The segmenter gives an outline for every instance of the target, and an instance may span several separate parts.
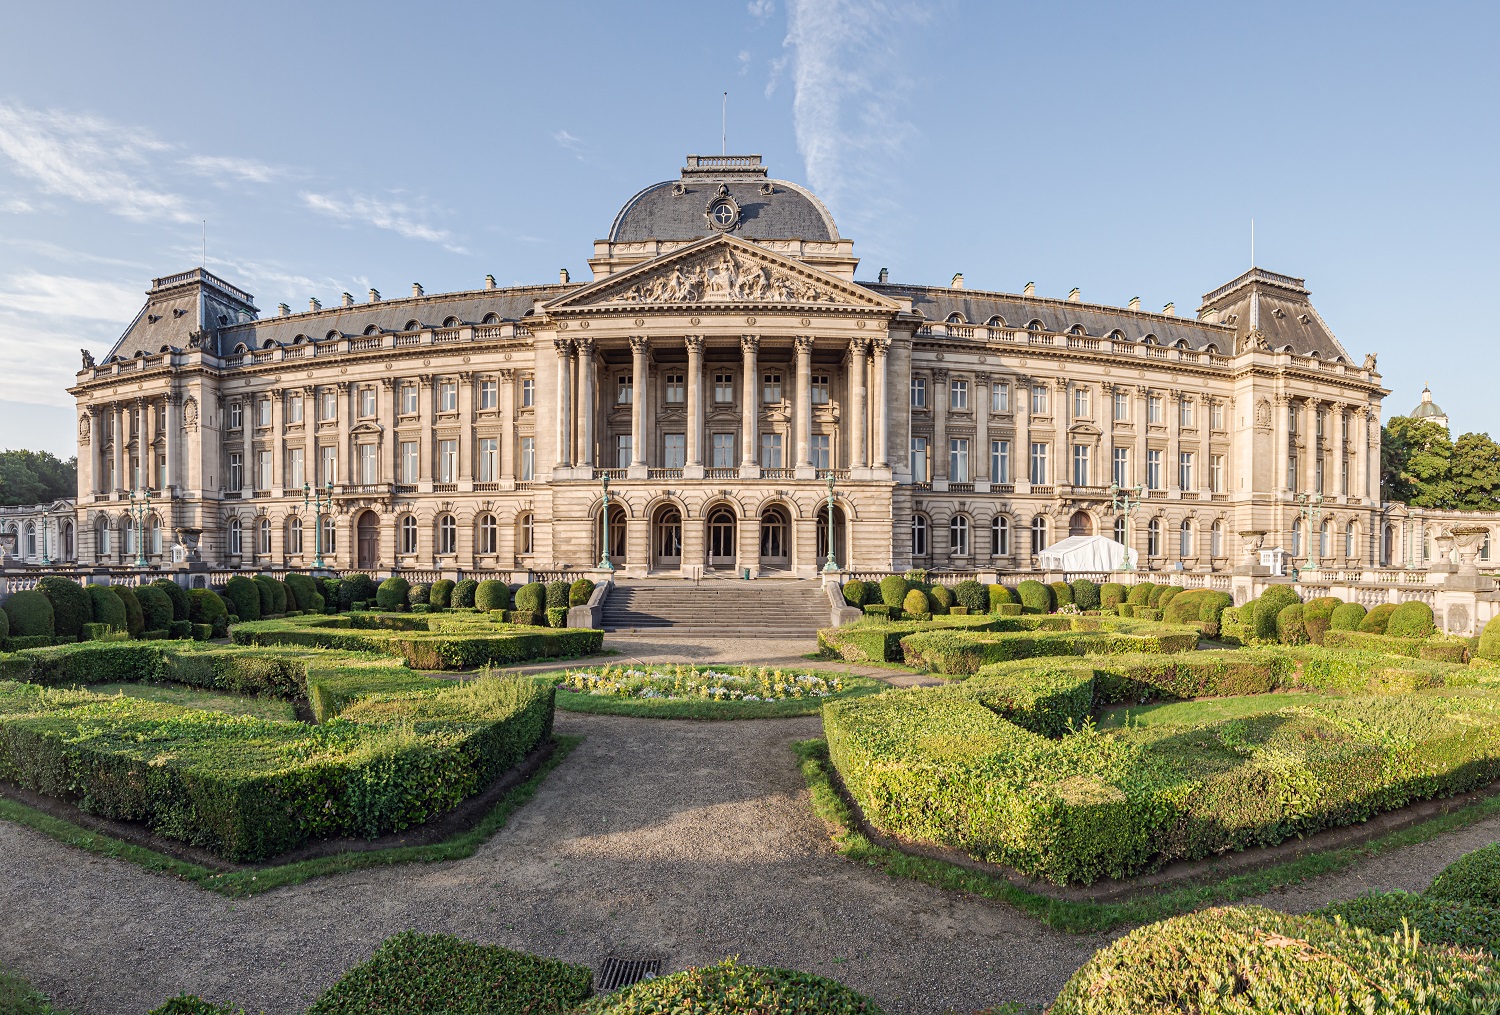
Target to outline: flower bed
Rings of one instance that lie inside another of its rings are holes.
[[[607,666],[592,670],[568,670],[560,686],[574,692],[599,696],[663,700],[687,700],[700,699],[712,701],[775,702],[828,697],[844,691],[844,678],[837,674],[801,673],[763,667],[701,668],[678,666],[642,669],[626,666]]]

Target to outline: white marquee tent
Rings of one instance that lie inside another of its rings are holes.
[[[1127,548],[1109,537],[1096,536],[1071,536],[1039,552],[1038,565],[1041,570],[1075,572],[1103,572],[1119,570],[1124,566],[1127,553],[1132,568],[1137,560],[1137,551]]]

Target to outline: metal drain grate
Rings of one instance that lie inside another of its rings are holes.
[[[647,979],[653,978],[660,973],[661,959],[625,959],[612,957],[605,959],[596,982],[596,992],[601,994],[611,992]]]

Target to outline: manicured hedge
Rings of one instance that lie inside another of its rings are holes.
[[[1395,637],[1387,634],[1376,634],[1350,630],[1331,630],[1325,635],[1324,646],[1331,648],[1344,648],[1370,651],[1416,658],[1458,663],[1466,662],[1469,655],[1467,639],[1445,639],[1440,636],[1432,639]]]
[[[376,603],[379,609],[391,611],[403,610],[407,607],[410,590],[410,585],[405,579],[398,577],[390,577],[381,582],[376,593]]]
[[[516,591],[514,599],[514,608],[519,611],[527,611],[540,614],[546,609],[546,588],[541,582],[532,582],[523,585]]]
[[[1500,615],[1487,622],[1481,633],[1477,650],[1475,654],[1478,658],[1490,660],[1500,660]]]
[[[929,602],[929,612],[935,615],[946,615],[955,604],[955,600],[952,589],[944,585],[933,585],[927,592]]]
[[[912,588],[905,594],[905,598],[900,605],[904,615],[923,616],[930,615],[930,601],[925,591],[917,588]]]
[[[992,584],[987,587],[990,612],[998,612],[999,607],[1009,605],[1019,605],[1019,600],[1013,590],[1001,584]]]
[[[1277,614],[1275,624],[1276,638],[1282,645],[1303,645],[1309,641],[1303,618],[1305,606],[1299,602],[1285,607]]]
[[[457,584],[452,580],[446,579],[440,579],[433,582],[429,591],[429,603],[434,609],[443,610],[449,609],[452,605],[452,594]]]
[[[543,658],[574,658],[599,651],[604,632],[592,629],[477,628],[433,631],[428,628],[432,617],[401,615],[376,619],[380,629],[341,628],[327,623],[336,619],[348,621],[349,617],[309,620],[265,621],[234,625],[231,638],[239,645],[280,645],[376,652],[404,659],[412,668],[423,670],[468,670],[487,665],[506,665]],[[393,630],[399,620],[408,630]]]
[[[1125,601],[1129,606],[1147,606],[1152,595],[1158,587],[1149,581],[1130,586]]]
[[[826,658],[840,658],[853,661],[898,661],[902,658],[900,639],[912,633],[937,627],[982,630],[992,629],[993,616],[949,616],[937,621],[880,621],[868,620],[848,626],[819,630],[819,652]]]
[[[511,605],[511,595],[507,584],[497,580],[485,580],[478,583],[474,604],[478,608],[482,610],[502,610],[509,609]]]
[[[784,969],[741,965],[732,958],[718,964],[644,981],[617,992],[596,997],[575,1010],[578,1015],[688,1015],[848,1015],[882,1015],[875,1003],[836,981],[806,973]]]
[[[545,609],[566,609],[568,605],[568,598],[570,587],[570,582],[559,580],[544,584],[544,590]]]
[[[855,608],[864,606],[868,588],[865,582],[856,579],[843,583],[841,590],[842,595],[846,603]]]
[[[1256,600],[1253,618],[1252,635],[1256,640],[1264,642],[1275,642],[1279,640],[1278,617],[1286,607],[1300,604],[1301,600],[1296,590],[1291,585],[1273,585],[1260,597]]]
[[[1100,587],[1095,583],[1086,579],[1077,579],[1071,583],[1072,602],[1083,612],[1098,610],[1101,606]]]
[[[205,1001],[197,996],[182,994],[177,997],[169,999],[160,1006],[150,1011],[147,1015],[246,1015],[245,1010],[227,1005],[220,1005]]]
[[[310,576],[293,573],[289,573],[284,580],[285,585],[290,595],[292,602],[288,604],[289,608],[299,610],[303,612],[311,612],[314,608],[313,603],[314,597],[319,595],[317,584]]]
[[[140,637],[145,628],[144,621],[144,613],[134,589],[125,585],[113,585],[109,589],[122,601],[126,615],[126,628],[132,637]]]
[[[92,622],[105,624],[115,631],[126,632],[128,628],[125,604],[108,585],[90,585],[85,589],[90,599]]]
[[[250,577],[236,574],[228,580],[221,594],[228,607],[229,612],[239,618],[241,622],[258,621],[261,616],[261,597],[259,589]]]
[[[171,599],[163,590],[152,585],[147,585],[136,588],[136,596],[141,606],[144,628],[148,631],[168,629],[174,618],[174,611]]]
[[[1500,953],[1500,911],[1494,905],[1434,897],[1430,891],[1425,895],[1394,891],[1337,901],[1316,911],[1312,915],[1331,919],[1337,917],[1348,924],[1366,929],[1382,937],[1417,932],[1424,945],[1451,945],[1463,948],[1482,948],[1492,953]]]
[[[376,598],[377,589],[375,583],[368,575],[358,572],[344,576],[338,590],[338,607],[340,611],[349,611],[354,603],[367,602]]]
[[[255,575],[250,579],[256,588],[259,597],[260,615],[264,617],[280,615],[286,613],[286,596],[285,587],[269,575]]]
[[[1366,608],[1358,603],[1345,603],[1335,608],[1330,618],[1329,631],[1353,631],[1358,630],[1367,613]]]
[[[1413,600],[1399,604],[1391,614],[1384,634],[1394,637],[1415,638],[1424,638],[1432,634],[1435,630],[1433,611],[1427,604],[1420,601]]]
[[[80,637],[83,625],[92,621],[92,607],[89,595],[77,582],[59,576],[49,575],[38,580],[37,590],[47,597],[53,606],[55,636]]]
[[[1107,611],[1114,612],[1118,606],[1126,601],[1127,589],[1122,583],[1108,582],[1100,586],[1100,608]]]
[[[454,587],[451,599],[451,608],[460,609],[469,609],[475,606],[475,594],[480,583],[472,579],[465,579],[458,582]]]
[[[1039,581],[1028,579],[1017,584],[1016,593],[1026,612],[1039,613],[1047,613],[1052,611],[1055,606],[1052,589],[1047,585]]]
[[[39,591],[29,590],[12,594],[4,601],[3,608],[9,623],[9,637],[45,637],[50,640],[55,634],[54,608],[48,597]]]
[[[884,577],[879,584],[880,599],[883,604],[889,607],[902,607],[910,590],[910,584],[904,577],[895,575]]]
[[[956,604],[965,608],[969,614],[982,614],[988,612],[989,604],[988,595],[984,585],[972,579],[967,579],[957,583],[953,589],[953,593]]]
[[[970,674],[989,663],[1043,656],[1134,653],[1171,653],[1192,651],[1198,644],[1199,632],[1195,629],[1176,628],[1150,634],[1136,634],[1107,631],[1029,632],[940,631],[913,633],[900,639],[904,660],[909,665],[947,674]]]
[[[1464,902],[1472,902],[1500,908],[1500,842],[1467,853],[1442,871],[1425,894],[1432,898]]]
[[[168,595],[172,603],[173,609],[173,619],[177,621],[187,621],[191,620],[190,611],[190,599],[187,591],[173,580],[166,578],[156,579],[151,583],[153,587],[159,588]]]
[[[1358,628],[1361,632],[1383,634],[1387,633],[1387,626],[1390,618],[1397,608],[1397,604],[1383,603],[1372,608],[1368,613]]]
[[[196,625],[209,625],[212,631],[212,637],[224,637],[228,630],[228,607],[224,600],[214,591],[207,589],[194,589],[189,592],[190,610],[190,620]]]

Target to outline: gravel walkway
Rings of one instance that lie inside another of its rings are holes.
[[[597,967],[609,955],[661,957],[669,971],[738,954],[746,962],[794,967],[834,977],[874,997],[892,1013],[968,1012],[1004,1000],[1048,1003],[1065,980],[1107,938],[1064,935],[1002,906],[887,877],[836,856],[811,808],[789,743],[821,733],[817,717],[725,723],[678,722],[558,713],[558,731],[587,738],[503,830],[468,860],[345,874],[236,901],[61,845],[27,829],[0,821],[0,964],[14,969],[72,1012],[138,1014],[182,990],[268,1012],[297,1012],[390,934],[406,928],[444,932]],[[1500,817],[1370,862],[1357,869],[1254,901],[1298,911],[1371,889],[1422,888],[1453,857],[1500,837]],[[684,645],[684,639],[610,639],[629,658],[804,663],[796,647],[748,643]]]

